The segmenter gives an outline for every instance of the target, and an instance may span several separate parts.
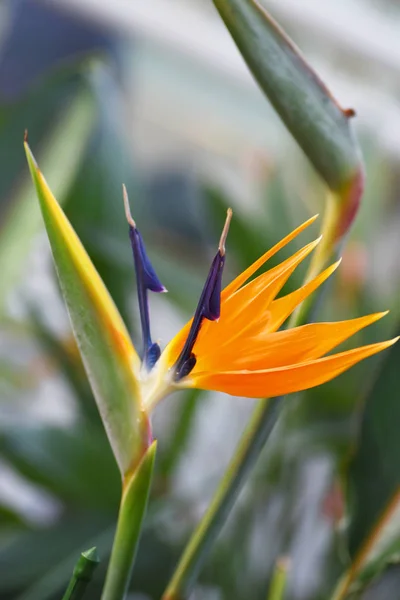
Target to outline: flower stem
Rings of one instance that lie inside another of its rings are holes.
[[[209,507],[195,530],[164,595],[162,600],[180,600],[187,597],[188,592],[196,577],[206,557],[233,505],[275,424],[279,413],[282,397],[270,399],[264,399],[259,402],[241,439],[238,447],[217,490]]]
[[[130,580],[141,531],[143,518],[146,510],[151,482],[157,443],[153,442],[147,451],[139,465],[132,473],[128,473],[125,478],[116,532],[104,587],[101,600],[121,600],[125,597]]]
[[[290,563],[288,559],[283,557],[283,558],[278,559],[275,566],[267,598],[267,600],[283,600],[287,582],[287,578],[290,567]]]
[[[67,589],[63,597],[63,600],[81,600],[87,587],[91,580],[94,572],[99,563],[99,560],[96,547],[94,547],[84,552],[82,552],[74,568],[72,576]]]

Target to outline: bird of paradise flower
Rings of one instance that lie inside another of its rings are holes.
[[[149,414],[160,400],[175,390],[194,388],[218,391],[233,395],[253,398],[272,397],[304,390],[327,382],[362,360],[390,347],[398,338],[332,354],[328,353],[360,330],[383,317],[387,312],[380,312],[354,319],[337,322],[314,323],[292,328],[280,328],[301,303],[332,275],[341,261],[331,265],[313,279],[291,293],[277,297],[286,282],[298,266],[317,246],[321,238],[312,241],[275,267],[254,277],[264,264],[315,221],[316,217],[307,220],[264,254],[223,289],[221,284],[226,255],[225,245],[232,213],[229,208],[225,225],[193,318],[179,331],[162,352],[158,344],[152,341],[147,292],[166,292],[148,258],[141,235],[131,214],[125,187],[123,192],[135,267],[143,346],[140,357],[112,300],[72,227],[52,194],[29,149],[26,145],[29,164],[37,188],[57,267],[62,259],[68,254],[85,292],[90,297],[102,327],[109,332],[113,352],[130,373],[132,394],[140,407],[134,418]],[[60,277],[78,344],[82,338],[80,329],[85,325],[71,308],[70,292],[64,278]],[[90,361],[85,359],[85,349],[83,341],[83,358],[96,396],[98,392]],[[108,415],[103,415],[106,426]]]
[[[163,352],[151,340],[148,318],[142,316],[147,312],[147,302],[142,301],[144,288],[159,292],[167,291],[157,277],[146,255],[142,239],[130,212],[128,197],[123,186],[126,216],[135,260],[139,306],[145,308],[141,311],[144,343],[142,364],[137,364],[137,376],[146,390],[148,380],[156,382],[143,397],[144,407],[150,409],[171,390],[191,387],[224,392],[232,395],[256,398],[278,396],[314,387],[330,380],[360,361],[392,345],[396,339],[370,345],[328,356],[324,355],[365,327],[385,316],[388,311],[339,322],[310,324],[290,329],[278,330],[293,311],[335,271],[341,261],[334,263],[314,279],[290,294],[277,298],[278,294],[296,268],[319,244],[321,236],[305,246],[277,266],[251,280],[250,279],[269,259],[316,220],[317,215],[306,221],[263,255],[221,291],[221,282],[225,259],[225,244],[233,211],[229,208],[217,252],[213,260],[194,316],[169,343]]]

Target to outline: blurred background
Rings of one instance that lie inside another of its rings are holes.
[[[0,599],[51,600],[61,597],[79,552],[96,544],[102,561],[86,598],[99,598],[115,526],[120,490],[119,476],[73,341],[23,151],[23,131],[28,128],[30,145],[45,175],[107,285],[137,342],[138,323],[133,266],[122,202],[121,183],[127,184],[134,215],[144,236],[151,259],[169,294],[151,298],[153,336],[164,344],[193,313],[229,205],[235,209],[228,245],[226,282],[306,218],[324,209],[324,188],[254,82],[211,2],[203,0],[113,0],[2,0],[0,8]],[[288,597],[297,600],[326,598],[392,492],[400,488],[400,450],[395,417],[399,396],[396,378],[399,354],[364,362],[337,380],[297,397],[290,396],[279,424],[238,501],[191,595],[194,600],[265,600],[273,565],[281,554],[291,557]],[[291,36],[343,106],[357,109],[354,124],[366,161],[367,185],[362,207],[343,253],[343,263],[325,294],[318,319],[342,319],[391,308],[391,315],[350,341],[352,345],[381,340],[395,332],[400,315],[400,238],[399,173],[400,149],[400,5],[389,0],[263,0],[266,7]],[[159,599],[193,529],[209,501],[255,404],[251,400],[189,391],[167,399],[157,410],[153,422],[160,449],[153,492],[132,584],[131,600]],[[399,576],[393,564],[385,579],[358,593],[365,600],[396,599],[392,579]],[[318,222],[313,231],[276,257],[279,262],[318,233]],[[285,289],[285,293],[301,283],[304,273],[300,268]],[[364,507],[349,528],[347,517],[353,508]],[[369,494],[372,476],[383,495]],[[383,423],[378,432],[370,424]]]

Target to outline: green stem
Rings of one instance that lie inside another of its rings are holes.
[[[241,489],[258,457],[276,422],[280,409],[282,397],[270,399],[266,399],[259,402],[241,439],[234,455],[209,507],[195,530],[170,583],[164,595],[162,600],[180,600],[186,597],[206,557],[230,511]]]
[[[99,564],[99,560],[96,547],[94,547],[82,553],[77,562],[73,571],[73,574],[62,600],[81,600],[88,585],[92,578],[94,571]]]
[[[142,527],[142,522],[147,506],[156,450],[156,442],[153,442],[135,471],[129,474],[125,478],[116,532],[104,587],[101,600],[124,600],[130,580]]]
[[[267,598],[267,600],[283,600],[286,587],[287,581],[288,572],[290,567],[290,561],[286,558],[280,558],[276,563],[273,574]]]

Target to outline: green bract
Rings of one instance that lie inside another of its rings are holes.
[[[59,280],[68,309],[72,326],[109,440],[122,475],[132,470],[149,444],[149,430],[147,416],[142,409],[137,396],[137,381],[134,371],[138,366],[139,360],[124,324],[109,294],[82,245],[51,192],[26,142],[25,147],[32,178],[35,184]]]
[[[302,148],[317,171],[326,182],[330,189],[341,192],[362,168],[359,150],[351,130],[349,118],[354,112],[342,110],[321,80],[303,58],[299,51],[261,5],[256,0],[214,0],[215,5],[255,78],[293,136]]]

